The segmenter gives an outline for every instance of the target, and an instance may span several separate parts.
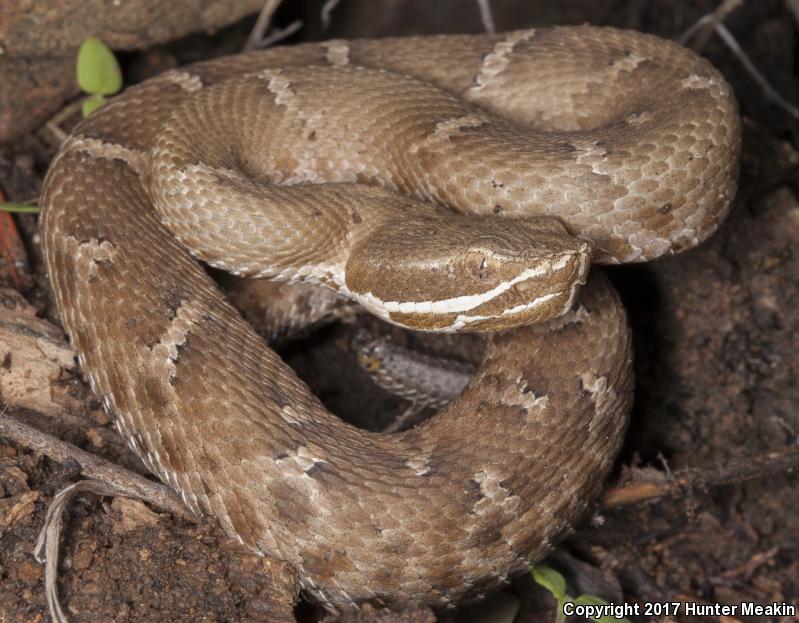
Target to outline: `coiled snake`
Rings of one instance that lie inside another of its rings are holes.
[[[740,126],[729,86],[707,62],[674,44],[643,34],[583,26],[520,31],[497,35],[424,37],[302,45],[215,60],[168,72],[125,91],[76,128],[49,169],[43,192],[43,244],[59,312],[93,388],[146,466],[177,491],[195,512],[213,516],[248,548],[285,559],[297,568],[304,589],[331,607],[347,607],[367,600],[392,605],[419,602],[442,606],[477,597],[545,555],[586,509],[611,467],[626,425],[632,389],[630,338],[623,309],[605,277],[596,270],[577,299],[591,260],[610,263],[648,260],[696,245],[718,228],[735,192]],[[390,436],[357,430],[332,415],[227,302],[194,256],[235,273],[322,284],[348,295],[391,322],[429,330],[508,330],[490,335],[484,360],[464,393],[424,425]]]

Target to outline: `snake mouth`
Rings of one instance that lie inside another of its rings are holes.
[[[586,244],[576,251],[560,254],[535,267],[523,270],[515,277],[506,281],[483,293],[433,301],[387,302],[381,301],[372,295],[356,296],[362,305],[387,321],[410,329],[437,332],[474,332],[493,331],[541,322],[558,316],[570,309],[587,277],[590,264],[590,246]]]

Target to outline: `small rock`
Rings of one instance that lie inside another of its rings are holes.
[[[113,529],[115,534],[121,534],[136,528],[148,526],[154,526],[158,524],[160,520],[158,515],[152,511],[141,501],[128,498],[114,498],[111,504],[112,509],[120,516],[119,520],[114,523]]]
[[[91,444],[94,448],[103,448],[105,445],[104,434],[105,428],[98,428],[94,427],[87,430],[85,434],[87,438]]]
[[[7,529],[18,523],[23,519],[34,512],[35,508],[35,502],[39,496],[39,491],[29,491],[0,500],[0,536]]]
[[[27,481],[28,477],[27,474],[16,466],[10,466],[0,470],[0,484],[7,494],[13,495],[21,493],[29,490]]]
[[[38,582],[43,575],[44,566],[31,560],[24,560],[19,565],[17,569],[17,578],[22,582],[28,584],[33,584]]]
[[[91,565],[93,558],[93,547],[88,544],[84,544],[84,546],[79,548],[71,557],[72,564],[72,568],[76,570],[81,571],[88,569]]]
[[[98,408],[91,411],[90,415],[92,419],[96,423],[101,426],[106,426],[111,420],[111,418],[106,411],[102,408]]]

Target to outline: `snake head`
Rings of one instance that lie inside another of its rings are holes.
[[[459,331],[494,331],[547,320],[560,315],[569,309],[587,277],[592,252],[589,243],[571,236],[559,220],[551,217],[503,218],[450,214],[445,217],[435,214],[383,225],[355,245],[346,264],[345,283],[353,297],[372,313],[390,322],[415,330],[454,332]]]

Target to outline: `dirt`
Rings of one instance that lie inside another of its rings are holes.
[[[738,459],[797,444],[799,432],[799,199],[799,124],[786,111],[768,101],[762,89],[718,38],[710,37],[702,52],[729,78],[740,101],[745,130],[739,193],[729,219],[709,242],[688,253],[650,264],[615,268],[610,273],[628,309],[635,337],[636,401],[627,438],[613,480],[624,479],[631,468],[711,470]],[[593,514],[585,520],[549,561],[569,579],[571,592],[589,592],[617,602],[796,603],[799,599],[799,487],[796,473],[782,470],[762,478],[684,491],[682,496]],[[241,553],[214,527],[185,524],[129,502],[84,496],[69,507],[63,541],[58,591],[72,621],[229,621],[289,618],[276,596],[287,573],[273,562]],[[0,440],[0,622],[48,620],[42,568],[30,555],[52,495],[77,477],[75,471]],[[333,411],[363,427],[380,428],[405,405],[373,386],[358,368],[347,346],[352,327],[336,324],[286,348],[282,353]],[[535,3],[495,0],[492,4],[498,30],[556,23],[613,24],[674,38],[719,3],[712,1],[568,1]],[[54,390],[42,398],[40,378],[32,380],[38,402],[8,409],[21,420],[144,474],[140,461],[123,445],[75,369],[66,364],[53,373],[53,356],[30,368],[46,375]],[[481,30],[476,3],[344,2],[333,10],[330,36],[345,37]],[[780,0],[748,2],[725,18],[725,24],[770,83],[790,101],[797,102],[797,23]],[[128,83],[170,66],[238,49],[252,24],[252,17],[213,37],[197,35],[123,57]],[[0,152],[0,189],[10,201],[35,196],[53,149],[34,131]],[[525,575],[502,592],[519,605],[518,623],[554,620],[553,599]],[[55,321],[38,257],[35,217],[17,218],[33,266],[31,284],[22,292],[44,318]],[[284,5],[276,15],[278,26],[303,18],[306,26],[294,40],[321,38],[320,0],[308,0]],[[414,610],[398,614],[367,610],[357,618],[428,621],[435,617],[475,620],[497,619],[496,605],[481,613],[474,609],[453,614]],[[303,601],[294,612],[300,621],[317,621],[323,613]],[[695,616],[690,621],[736,621],[739,617]],[[799,619],[759,617],[757,621]]]

